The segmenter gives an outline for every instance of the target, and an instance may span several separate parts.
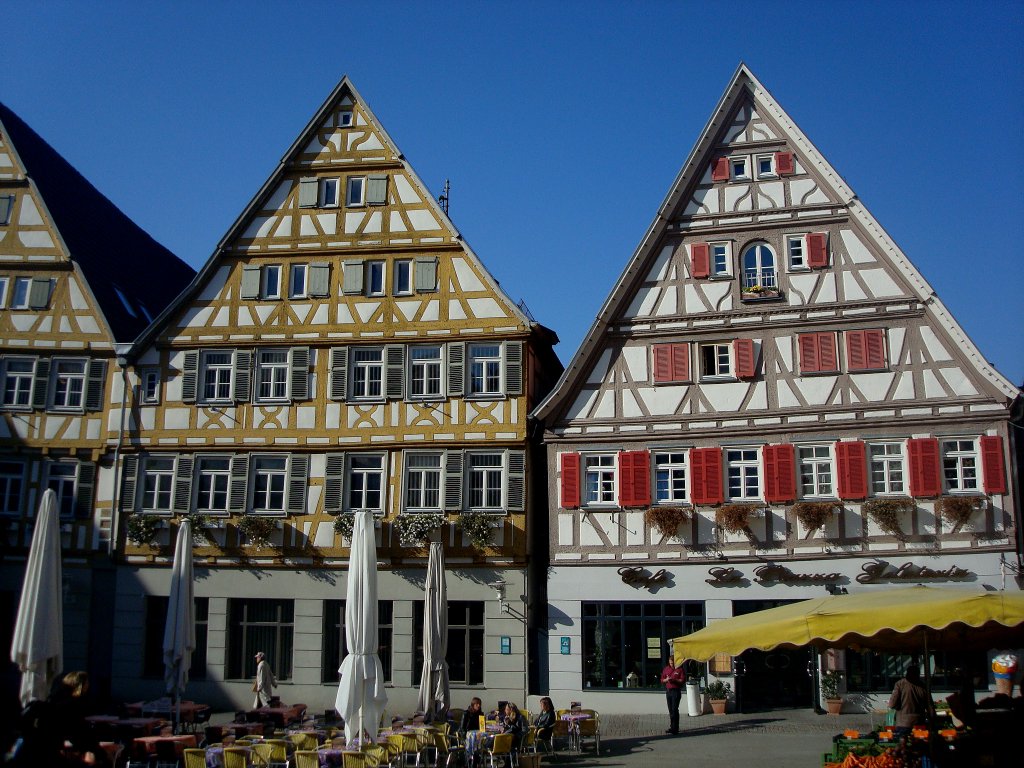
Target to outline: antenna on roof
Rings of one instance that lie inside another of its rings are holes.
[[[450,183],[450,180],[446,179],[443,192],[438,197],[438,201],[447,216],[449,209]]]

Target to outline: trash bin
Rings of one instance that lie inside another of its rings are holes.
[[[686,683],[686,699],[688,716],[692,717],[702,715],[700,703],[701,699],[699,683],[696,681]]]

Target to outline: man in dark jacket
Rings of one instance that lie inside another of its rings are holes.
[[[661,682],[665,685],[668,709],[670,717],[670,726],[665,732],[676,736],[679,731],[679,709],[683,688],[686,679],[684,671],[674,665],[674,658],[669,656],[667,665],[663,669],[661,675]]]

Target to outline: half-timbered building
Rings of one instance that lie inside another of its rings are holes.
[[[220,243],[188,293],[161,316],[133,352],[127,449],[116,482],[126,520],[158,520],[157,533],[125,540],[125,567],[117,585],[116,688],[123,697],[147,695],[162,672],[160,653],[174,531],[185,515],[201,524],[196,546],[198,643],[189,695],[223,705],[248,704],[256,650],[264,650],[281,684],[276,694],[321,712],[333,706],[344,647],[344,606],[351,512],[369,509],[377,515],[380,652],[394,712],[414,709],[422,662],[422,610],[427,551],[421,537],[443,540],[447,555],[448,653],[455,706],[472,695],[521,700],[526,688],[528,514],[533,505],[527,415],[562,371],[552,349],[556,337],[512,302],[481,263],[349,80],[344,78],[302,132]]]
[[[671,638],[724,618],[815,595],[919,583],[969,582],[995,589],[1018,587],[1006,568],[1016,564],[1015,479],[1008,469],[1014,435],[1007,427],[1020,392],[986,361],[915,266],[749,69],[741,65],[559,384],[536,411],[547,442],[550,542],[548,688],[556,701],[579,700],[602,711],[662,711],[659,678]],[[742,708],[812,705],[812,682],[805,652],[750,653],[710,663],[710,674],[734,680]],[[849,651],[826,661],[845,670],[847,690],[867,695],[889,691],[902,668],[898,658]],[[953,664],[967,665],[980,684],[987,680],[986,658],[954,659],[934,657],[936,685],[946,685]]]

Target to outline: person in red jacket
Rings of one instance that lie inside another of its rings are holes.
[[[669,656],[667,665],[663,669],[661,675],[661,682],[665,685],[668,709],[670,717],[670,726],[665,732],[676,736],[679,731],[679,709],[683,687],[687,678],[682,668],[677,668],[674,664],[674,658]]]

